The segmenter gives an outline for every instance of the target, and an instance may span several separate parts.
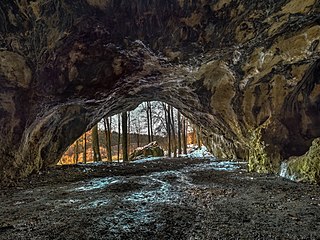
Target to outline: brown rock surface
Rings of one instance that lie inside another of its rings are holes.
[[[302,155],[309,149],[312,140],[320,136],[320,30],[319,21],[320,1],[276,0],[269,1],[217,0],[188,1],[180,0],[149,1],[127,0],[59,0],[13,1],[5,0],[0,3],[0,180],[16,180],[42,168],[56,163],[66,148],[86,130],[92,126],[105,114],[109,115],[133,108],[144,100],[161,100],[173,105],[197,123],[203,127],[209,148],[218,156],[246,158],[250,160],[250,170],[275,171],[282,160],[294,155]]]

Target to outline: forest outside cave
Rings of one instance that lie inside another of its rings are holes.
[[[194,151],[202,149],[203,153],[209,154],[209,152],[203,143],[201,128],[197,126],[181,114],[178,110],[163,102],[152,101],[141,103],[135,110],[126,112],[127,116],[127,134],[128,156],[132,155],[137,148],[140,148],[153,142],[164,151],[163,157],[169,157],[186,156],[190,151]],[[101,161],[110,162],[123,162],[123,148],[122,113],[109,117],[105,117],[100,121],[91,129],[85,133],[70,146],[57,164],[71,164],[95,162]],[[158,157],[153,155],[151,151],[150,157]],[[128,160],[133,160],[132,157]]]

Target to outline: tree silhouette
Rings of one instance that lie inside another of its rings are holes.
[[[99,139],[98,132],[98,126],[97,124],[93,127],[92,132],[92,138],[93,152],[93,156],[94,162],[98,162],[102,160],[101,158],[100,149]]]
[[[123,162],[127,162],[128,160],[128,139],[127,122],[128,122],[127,119],[128,119],[127,112],[123,112],[122,115],[122,144],[123,158]]]

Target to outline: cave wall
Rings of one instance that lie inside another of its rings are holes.
[[[0,4],[0,104],[0,178],[2,182],[16,180],[42,168],[55,164],[68,146],[102,117],[133,108],[145,100],[160,100],[172,104],[204,129],[205,144],[219,157],[248,159],[251,171],[268,172],[277,171],[280,162],[289,157],[306,153],[314,139],[320,136],[320,25],[320,2],[315,0],[273,0],[269,1],[219,0],[150,0],[146,1],[140,0],[34,0],[2,0]]]

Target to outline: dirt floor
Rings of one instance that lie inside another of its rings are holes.
[[[0,190],[0,239],[16,240],[21,239],[135,239],[236,239],[320,239],[320,186],[292,182],[273,175],[259,175],[246,172],[246,164],[242,163],[215,161],[208,159],[194,159],[180,158],[125,164],[97,164],[70,166],[59,166],[37,175],[32,176],[15,187]]]

